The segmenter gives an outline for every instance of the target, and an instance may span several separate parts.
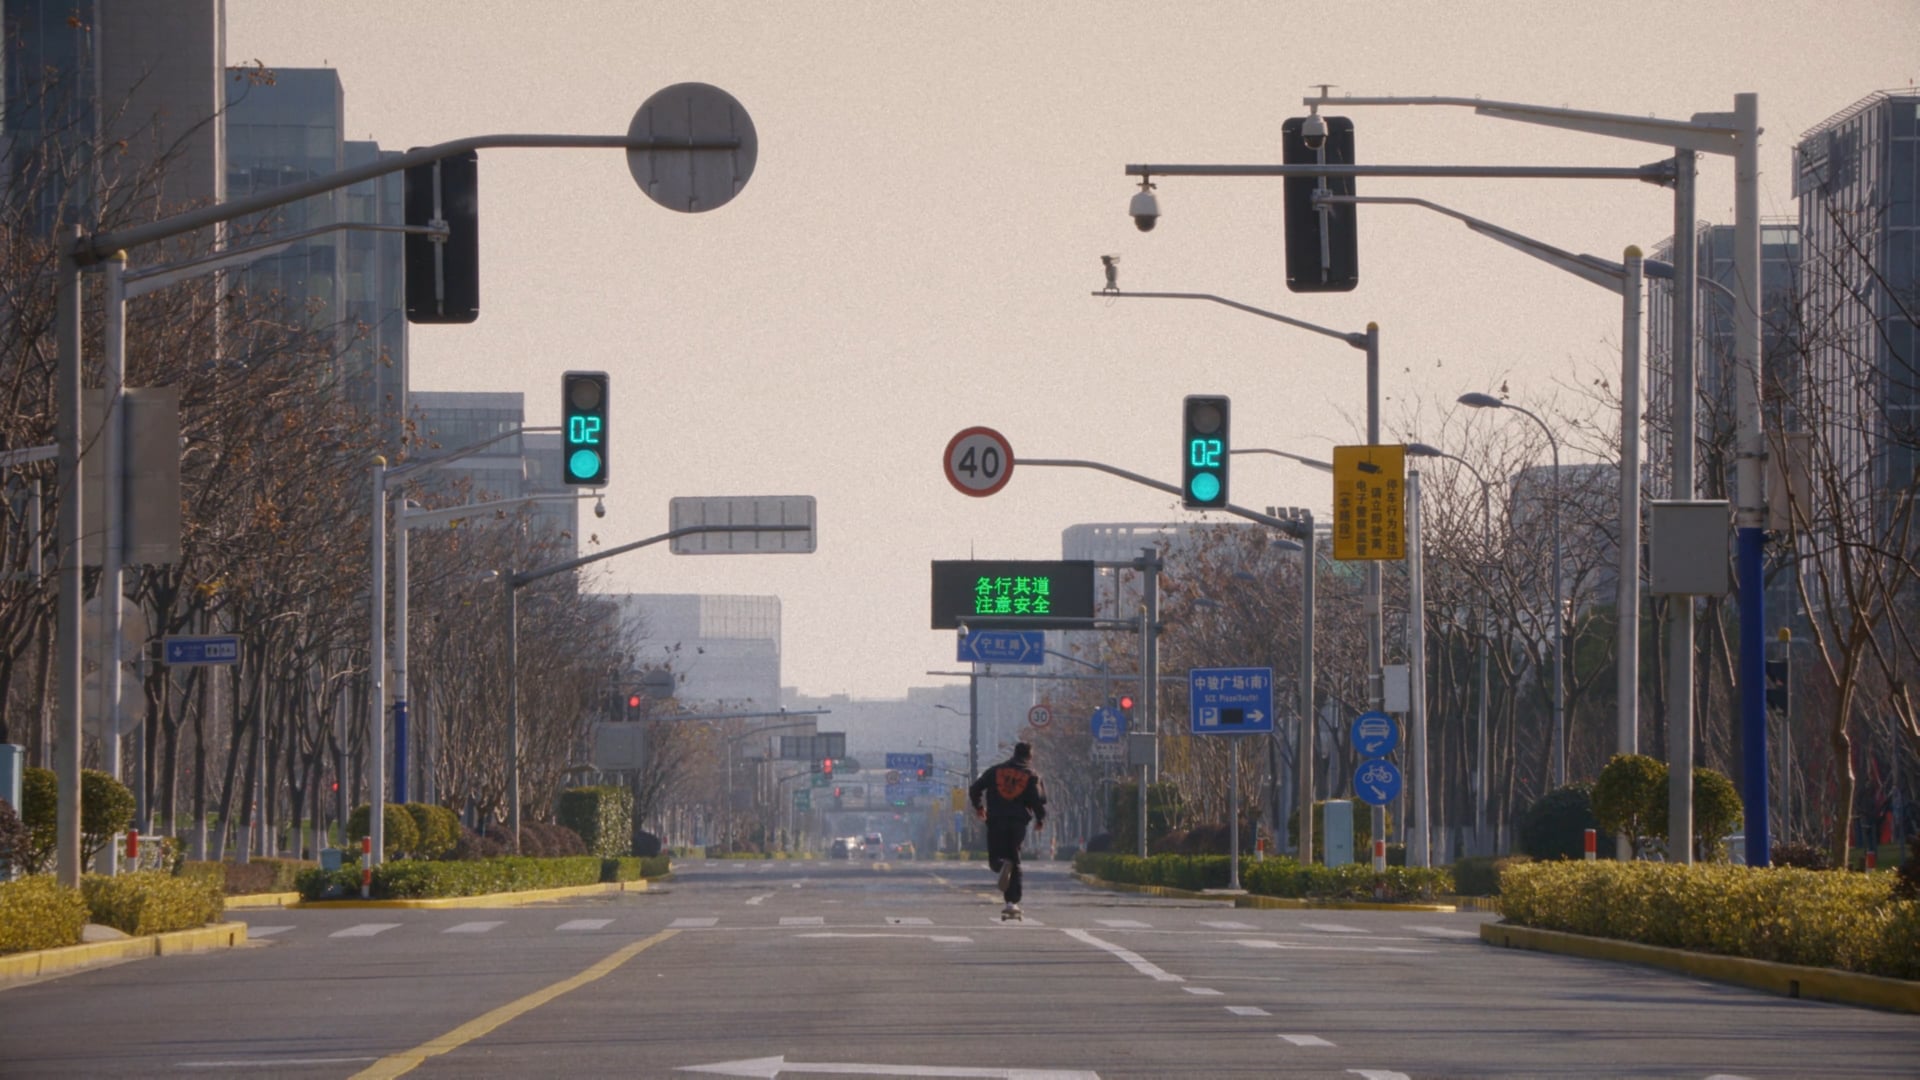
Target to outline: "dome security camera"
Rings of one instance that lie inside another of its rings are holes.
[[[1160,215],[1160,209],[1151,185],[1143,181],[1141,190],[1131,197],[1129,212],[1140,232],[1149,232],[1154,228]]]
[[[1316,112],[1303,119],[1301,127],[1301,136],[1305,146],[1311,149],[1318,150],[1326,145],[1328,130],[1325,119]]]
[[[604,518],[607,512],[603,499],[597,499],[593,510],[596,518]]]

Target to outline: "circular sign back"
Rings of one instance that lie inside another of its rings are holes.
[[[641,189],[659,205],[682,212],[695,213],[714,209],[730,201],[747,183],[757,160],[757,134],[745,109],[729,93],[704,83],[690,82],[665,87],[647,99],[635,114],[628,131],[629,138],[657,140],[668,143],[710,143],[737,139],[737,146],[706,148],[660,146],[627,150],[630,171]]]
[[[1043,728],[1049,724],[1052,718],[1051,709],[1043,703],[1032,707],[1028,715],[1028,723],[1035,728]]]
[[[960,431],[947,445],[943,460],[946,477],[955,488],[964,494],[979,497],[991,496],[1007,484],[1014,467],[1014,455],[1006,438],[990,428],[972,427]]]

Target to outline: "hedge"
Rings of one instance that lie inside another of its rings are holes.
[[[143,871],[115,876],[90,875],[83,877],[80,891],[90,914],[90,921],[115,928],[136,937],[203,926],[219,920],[224,910],[223,894],[208,879],[180,877],[161,871]]]
[[[1449,870],[1389,866],[1384,873],[1376,874],[1368,862],[1332,867],[1316,864],[1303,866],[1290,858],[1280,857],[1257,861],[1243,857],[1240,869],[1241,886],[1250,893],[1275,897],[1396,901],[1428,898],[1453,892],[1453,880]],[[1169,887],[1191,891],[1227,887],[1230,878],[1228,856],[1156,855],[1143,859],[1133,855],[1082,853],[1073,860],[1076,872],[1111,882]]]
[[[1508,922],[1524,926],[1760,960],[1830,968],[1904,979],[1920,979],[1920,901],[1894,897],[1895,875],[1703,864],[1690,866],[1650,862],[1558,861],[1508,865],[1501,876],[1502,910]]]
[[[499,858],[461,861],[395,860],[374,868],[370,893],[375,899],[416,899],[458,897],[586,885],[664,876],[671,869],[667,857],[603,859],[597,856],[573,856],[554,858],[508,856]],[[362,872],[351,868],[332,873],[314,869],[298,875],[297,888],[305,900],[325,899],[334,888],[357,899]]]
[[[615,785],[570,788],[561,794],[557,815],[559,822],[579,835],[589,853],[609,858],[632,855],[633,826],[632,815],[633,800],[631,790]]]
[[[296,882],[300,873],[317,865],[310,860],[255,857],[245,863],[214,861],[183,861],[177,876],[211,881],[217,891],[230,895],[288,892],[296,890]]]
[[[67,946],[80,943],[83,929],[88,920],[87,905],[78,891],[62,887],[52,875],[37,875],[0,884],[0,954]]]

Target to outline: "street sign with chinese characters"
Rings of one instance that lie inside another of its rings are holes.
[[[1405,447],[1400,445],[1373,445],[1369,446],[1340,446],[1334,448],[1333,557],[1340,560],[1399,560],[1405,558]]]
[[[1270,668],[1190,669],[1190,733],[1198,735],[1271,733],[1274,729],[1272,698],[1272,674]]]
[[[932,566],[932,629],[955,629],[964,621],[971,630],[985,628],[1012,629],[1087,628],[1094,615],[1094,563],[1089,560],[1055,561],[966,561],[933,561]]]

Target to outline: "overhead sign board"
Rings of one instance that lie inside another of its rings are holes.
[[[955,629],[964,621],[971,631],[982,629],[1088,629],[1094,614],[1094,564],[1091,560],[1029,561],[952,560],[932,562],[932,629]]]
[[[1356,717],[1350,729],[1351,742],[1355,750],[1366,757],[1380,757],[1392,752],[1398,743],[1399,734],[1398,727],[1387,712],[1365,712]]]
[[[1197,735],[1228,735],[1269,733],[1274,730],[1272,699],[1272,673],[1270,668],[1190,669],[1190,733]]]
[[[240,662],[240,639],[236,636],[167,636],[164,641],[164,662],[171,666],[233,665]]]
[[[825,759],[845,759],[845,732],[825,732],[816,734],[780,735],[780,748],[779,759],[789,761],[811,761],[817,763]]]
[[[906,770],[924,768],[933,768],[932,753],[896,753],[890,752],[885,755],[885,768],[889,770]]]
[[[745,554],[812,553],[816,550],[816,497],[808,496],[676,497],[670,500],[670,530],[702,525],[734,527],[734,531],[703,532],[677,537],[669,541],[672,554]],[[753,526],[781,526],[777,529],[757,529]]]
[[[957,662],[1039,665],[1045,660],[1045,631],[999,630],[978,630],[958,638]]]
[[[1340,560],[1399,560],[1405,558],[1405,446],[1398,445],[1335,446],[1334,450],[1333,557]]]

